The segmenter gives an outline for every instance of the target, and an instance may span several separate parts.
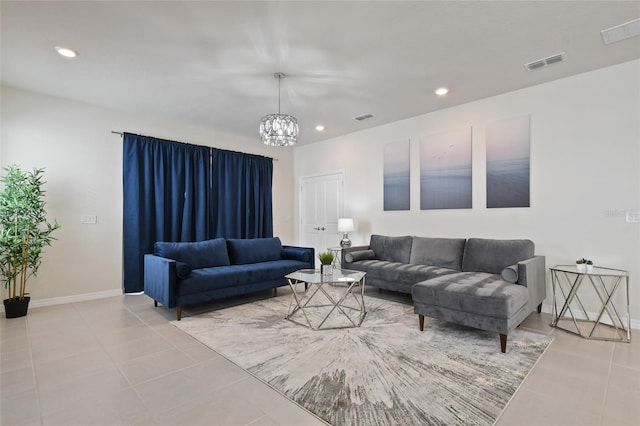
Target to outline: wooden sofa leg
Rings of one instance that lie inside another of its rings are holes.
[[[418,314],[419,323],[419,327],[420,331],[423,331],[424,327],[424,315],[420,314]]]
[[[540,314],[542,310],[542,303],[540,303],[537,307],[537,312]]]
[[[176,313],[177,321],[179,321],[181,320],[182,312],[182,307],[180,306],[179,305],[176,309]]]
[[[155,299],[154,301],[154,307],[157,307],[158,305],[158,303]]]
[[[501,351],[502,353],[506,353],[506,352],[507,334],[500,334],[500,339]]]

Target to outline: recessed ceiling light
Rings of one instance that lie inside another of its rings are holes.
[[[442,87],[435,90],[435,94],[439,96],[443,96],[447,94],[449,90],[445,87]]]
[[[79,55],[78,54],[77,52],[69,48],[58,46],[56,46],[55,49],[59,54],[65,57],[70,58],[74,58]]]
[[[322,125],[318,125],[315,127],[316,131],[322,131],[326,128]]]

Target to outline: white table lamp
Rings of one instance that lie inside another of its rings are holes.
[[[348,237],[348,232],[355,230],[353,218],[339,218],[337,228],[338,232],[343,232],[343,237],[340,243],[341,247],[345,248],[351,246],[351,242]]]

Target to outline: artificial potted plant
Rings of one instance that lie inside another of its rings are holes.
[[[588,272],[592,272],[593,270],[594,265],[592,261],[593,260],[587,260],[586,263],[586,271]]]
[[[31,171],[24,171],[17,165],[11,165],[4,168],[4,175],[0,180],[4,186],[0,194],[0,276],[8,292],[8,297],[4,301],[5,313],[7,318],[21,317],[26,315],[30,298],[26,290],[27,279],[32,275],[36,275],[42,259],[43,248],[50,245],[55,238],[51,237],[52,232],[60,227],[57,221],[52,224],[47,220],[44,197],[45,193],[42,188],[44,170],[36,168]]]
[[[576,261],[576,267],[579,273],[580,272],[592,272],[593,268],[593,262],[590,260],[586,258],[581,258]]]
[[[318,256],[321,263],[321,275],[331,275],[333,272],[333,268],[334,254],[330,251],[328,252],[320,253]]]

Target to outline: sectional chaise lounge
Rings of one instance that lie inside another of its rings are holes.
[[[535,244],[529,240],[518,240],[433,238],[406,236],[394,237],[373,234],[369,245],[346,248],[342,252],[342,268],[365,271],[367,284],[379,288],[411,294],[414,305],[414,312],[418,314],[420,331],[424,329],[424,315],[480,329],[499,333],[502,353],[506,352],[507,335],[534,311],[541,312],[542,302],[546,298],[545,258],[534,254]]]

